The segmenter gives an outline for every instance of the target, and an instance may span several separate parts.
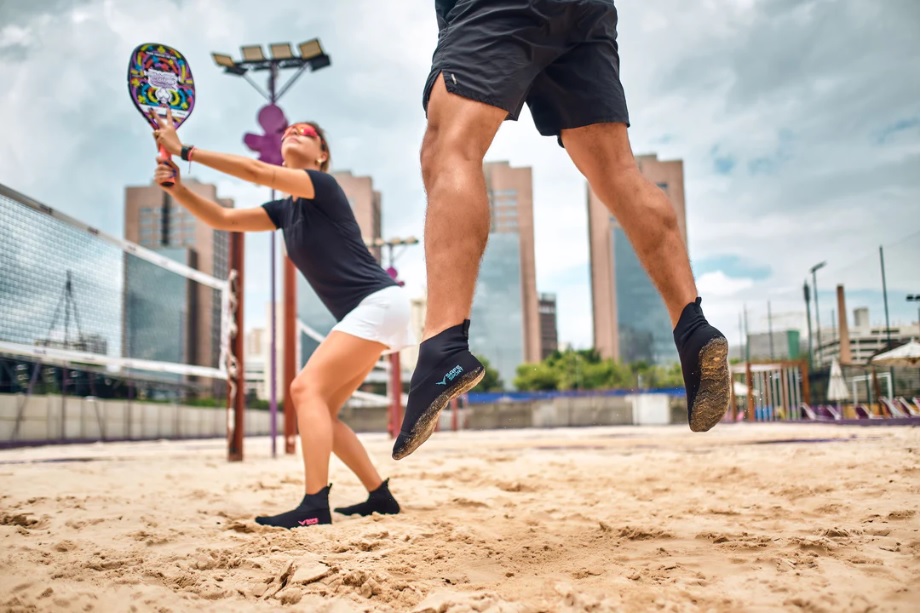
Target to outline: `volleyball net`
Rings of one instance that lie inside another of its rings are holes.
[[[192,245],[175,242],[149,248],[111,236],[0,184],[0,393],[65,393],[109,397],[132,393],[141,398],[155,399],[226,398],[228,381],[237,371],[229,342],[236,333],[234,313],[238,295],[234,275],[227,268],[228,239],[215,233],[212,259],[214,276],[197,269],[199,253]]]

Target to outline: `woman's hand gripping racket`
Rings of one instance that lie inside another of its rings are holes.
[[[154,130],[162,129],[158,117],[162,111],[176,129],[188,118],[194,108],[195,96],[195,88],[190,68],[184,56],[173,48],[158,43],[146,43],[139,46],[132,52],[128,68],[128,83],[129,93],[136,108]],[[170,161],[170,152],[161,145],[159,149],[160,155],[166,163]],[[160,184],[166,187],[172,187],[173,182],[169,181]]]

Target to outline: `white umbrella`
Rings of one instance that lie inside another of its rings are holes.
[[[837,359],[833,359],[830,371],[829,386],[828,384],[827,399],[831,402],[835,402],[839,403],[843,400],[848,400],[850,397],[850,393],[843,375],[841,367]]]
[[[749,390],[748,386],[743,383],[739,381],[733,381],[733,390],[735,395],[739,397],[747,397]],[[757,390],[753,390],[753,395],[756,397],[760,396]]]
[[[871,359],[871,364],[882,366],[918,366],[921,361],[921,344],[913,338],[909,343],[877,355]]]

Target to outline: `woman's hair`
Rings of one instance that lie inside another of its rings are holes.
[[[327,158],[320,166],[321,171],[327,172],[329,168],[331,159],[331,154],[324,130],[315,122],[309,121],[298,122],[299,123],[312,126],[316,130],[321,142],[321,150],[327,154]]]

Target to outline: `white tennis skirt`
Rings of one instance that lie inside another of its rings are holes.
[[[331,329],[386,345],[391,352],[419,343],[411,324],[411,305],[408,291],[398,286],[391,286],[373,293],[364,299],[338,323]]]

